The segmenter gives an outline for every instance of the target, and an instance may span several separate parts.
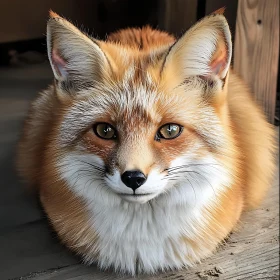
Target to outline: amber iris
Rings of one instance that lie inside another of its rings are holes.
[[[157,136],[158,138],[169,139],[173,139],[179,136],[181,133],[183,129],[183,127],[177,124],[170,123],[168,124],[162,125],[158,131]]]
[[[116,131],[114,127],[111,125],[107,123],[98,123],[93,126],[93,129],[96,135],[101,138],[104,139],[108,140],[115,139],[117,135],[116,136]]]

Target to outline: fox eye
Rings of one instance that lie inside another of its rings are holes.
[[[160,138],[166,139],[169,140],[173,139],[177,137],[182,133],[183,129],[183,127],[177,124],[169,123],[170,124],[166,124],[162,126],[161,126],[157,133],[156,138],[156,140],[160,140]]]
[[[117,137],[115,128],[113,128],[113,126],[107,123],[98,123],[94,125],[93,128],[94,133],[100,138],[104,139],[109,140],[115,139]]]

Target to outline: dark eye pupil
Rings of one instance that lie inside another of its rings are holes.
[[[111,132],[112,130],[112,128],[107,125],[105,125],[104,128],[103,132],[104,130],[104,136],[106,136],[108,132]]]
[[[162,126],[158,132],[156,138],[156,139],[158,142],[160,138],[167,139],[173,139],[177,137],[181,134],[182,130],[182,127],[176,124],[167,124],[163,126]]]
[[[167,131],[169,135],[170,136],[171,136],[178,131],[177,130],[178,127],[174,125],[168,125]]]
[[[97,136],[104,139],[111,139],[116,138],[115,132],[114,128],[110,125],[105,123],[99,123],[94,126],[94,131]]]

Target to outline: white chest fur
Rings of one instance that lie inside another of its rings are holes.
[[[194,179],[191,184],[187,181],[178,182],[166,193],[144,204],[126,202],[97,180],[90,180],[90,173],[82,173],[84,169],[80,156],[72,155],[65,158],[60,166],[61,175],[68,183],[76,195],[83,198],[87,203],[87,207],[91,217],[92,227],[98,235],[98,240],[95,248],[100,252],[98,262],[102,268],[114,267],[116,270],[129,272],[133,274],[137,271],[151,273],[159,269],[178,268],[184,265],[191,265],[193,261],[201,257],[197,251],[183,241],[183,237],[192,239],[201,233],[207,222],[207,217],[203,216],[202,210],[205,206],[210,207],[214,204],[218,193],[228,186],[228,178],[225,171],[220,167],[211,168],[204,170],[203,177]],[[88,254],[84,256],[86,262],[93,262],[92,256]],[[87,157],[86,162],[92,161],[92,158]],[[79,174],[78,179],[72,174]],[[82,156],[84,161],[86,156]]]

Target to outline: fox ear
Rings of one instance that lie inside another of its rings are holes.
[[[64,89],[71,90],[78,90],[89,86],[102,78],[103,73],[108,64],[107,60],[105,55],[99,46],[97,41],[91,39],[66,20],[62,18],[54,12],[50,11],[50,18],[47,25],[47,38],[48,56],[55,78]]]
[[[171,71],[177,75],[182,76],[182,80],[192,76],[199,76],[205,79],[218,79],[223,80],[227,75],[230,65],[232,51],[231,34],[225,17],[219,11],[201,20],[182,36],[170,49],[168,54],[167,54],[163,70]]]

